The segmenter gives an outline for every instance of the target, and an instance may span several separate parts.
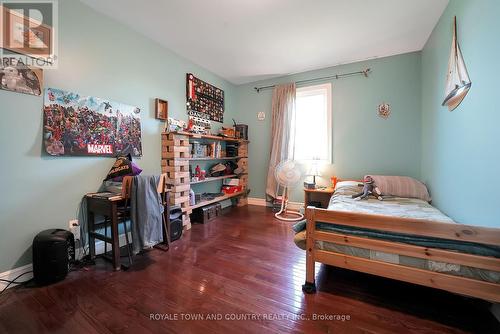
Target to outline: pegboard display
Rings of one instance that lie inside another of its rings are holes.
[[[216,87],[201,80],[190,73],[187,73],[186,80],[187,111],[190,116],[198,116],[193,114],[198,113],[207,114],[210,120],[222,123],[223,121],[224,105],[224,91]]]

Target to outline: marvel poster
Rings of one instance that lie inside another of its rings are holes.
[[[141,138],[140,109],[136,107],[95,97],[80,96],[79,94],[52,88],[45,89],[43,110],[44,116],[44,143],[47,154],[58,156],[114,156],[131,154],[136,157],[142,155]]]

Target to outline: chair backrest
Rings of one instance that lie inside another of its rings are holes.
[[[132,187],[133,176],[125,176],[123,177],[122,186],[122,194],[121,194],[124,199],[129,199],[131,195],[131,191]]]
[[[133,180],[133,176],[125,176],[123,177],[122,186],[122,192],[121,194],[124,199],[129,199],[131,195],[131,192]],[[160,174],[160,176],[159,181],[157,187],[157,191],[159,194],[163,194],[168,191],[167,181],[167,177],[166,173]]]
[[[168,182],[168,178],[166,173],[162,173],[164,174],[160,174],[160,178],[158,183],[157,190],[161,197],[164,204],[166,204],[167,196],[168,198],[167,194],[170,190],[169,189]]]
[[[167,186],[167,174],[165,173],[161,173],[160,176],[157,188],[158,193],[162,194],[162,193],[168,189]]]

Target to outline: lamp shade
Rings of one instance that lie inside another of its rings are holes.
[[[307,176],[321,176],[320,170],[318,162],[314,161],[315,162],[312,162],[308,170]]]

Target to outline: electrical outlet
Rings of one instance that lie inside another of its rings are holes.
[[[75,241],[76,240],[80,240],[80,228],[79,221],[77,220],[70,220],[68,226],[69,224],[69,231],[73,233]]]

